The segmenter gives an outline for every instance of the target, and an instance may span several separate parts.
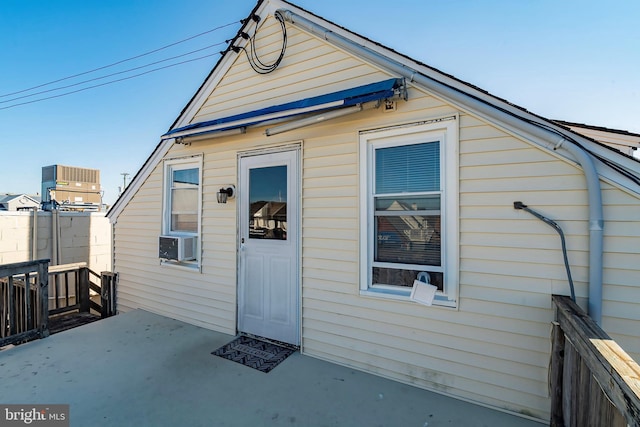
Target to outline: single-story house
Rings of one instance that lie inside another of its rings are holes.
[[[553,294],[575,294],[578,303],[635,358],[640,361],[640,262],[640,161],[548,119],[539,116],[283,0],[260,0],[199,90],[167,132],[108,215],[113,224],[114,269],[119,275],[118,309],[122,311],[140,308],[229,334],[246,333],[296,345],[305,354],[460,398],[544,420],[549,420],[548,373]],[[558,233],[527,211],[525,207],[556,221],[564,231],[571,277],[569,281]]]
[[[24,194],[8,194],[0,195],[0,210],[7,211],[30,210],[40,207],[40,201],[35,197]]]

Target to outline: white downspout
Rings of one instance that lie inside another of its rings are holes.
[[[59,213],[57,209],[53,209],[52,212],[52,238],[51,261],[51,266],[59,264],[59,231],[58,233],[59,227]]]
[[[589,288],[588,311],[589,315],[597,324],[601,326],[602,314],[602,293],[603,259],[603,236],[604,220],[600,181],[592,157],[588,154],[580,147],[564,139],[558,143],[557,148],[561,148],[571,153],[583,169],[587,183],[589,203]]]
[[[32,251],[31,260],[37,260],[38,238],[38,207],[34,207],[33,210],[33,221],[32,244]]]
[[[581,147],[572,143],[564,144],[564,137],[557,143],[560,134],[522,119],[485,102],[480,99],[427,76],[403,64],[355,42],[286,9],[280,9],[275,12],[281,15],[285,21],[340,47],[346,51],[377,65],[404,78],[409,82],[422,87],[437,94],[448,102],[468,112],[492,122],[495,116],[504,127],[526,139],[540,140],[550,149],[564,150],[582,167],[586,178],[589,197],[590,250],[589,257],[589,299],[588,306],[589,314],[600,326],[602,309],[602,269],[603,247],[603,220],[600,181],[592,159]]]

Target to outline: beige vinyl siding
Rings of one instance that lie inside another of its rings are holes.
[[[461,277],[461,281],[484,282],[484,289],[460,285],[460,310],[420,306],[416,304],[359,295],[359,237],[357,232],[359,221],[358,130],[429,119],[453,114],[457,111],[430,96],[411,89],[408,103],[399,102],[396,113],[382,113],[376,110],[305,130],[303,188],[303,343],[306,353],[409,383],[511,410],[546,417],[548,410],[546,380],[547,376],[549,323],[552,317],[549,286],[545,289],[532,290],[530,285],[539,281],[529,279],[524,284],[510,278],[493,281],[490,272]],[[573,168],[549,155],[538,156],[538,150],[525,143],[516,143],[520,147],[512,148],[513,138],[495,129],[463,116],[461,136],[469,141],[487,138],[495,146],[507,146],[523,162],[535,160],[561,163],[565,174]],[[477,160],[490,166],[491,156]],[[512,214],[512,200],[505,206]],[[557,276],[562,277],[564,270],[558,269]],[[471,123],[470,129],[464,128],[464,123]],[[467,214],[462,205],[461,217]],[[510,255],[507,249],[501,256]]]
[[[268,74],[257,74],[250,66],[243,52],[229,54],[238,56],[234,63],[232,73],[226,74],[216,87],[214,93],[203,105],[193,119],[193,123],[219,118],[333,92],[371,83],[390,77],[357,59],[333,48],[318,39],[309,37],[293,26],[287,26],[288,40],[286,54],[279,68]],[[271,63],[281,48],[280,26],[271,15],[259,29],[256,43],[260,57],[266,63]]]
[[[414,304],[358,296],[357,265],[358,239],[350,228],[360,220],[357,215],[351,218],[347,214],[358,205],[357,144],[353,128],[379,127],[386,116],[375,116],[375,123],[361,120],[333,126],[334,135],[305,139],[303,220],[304,348],[307,353],[404,381],[546,419],[548,415],[547,384],[550,323],[553,318],[550,294],[570,294],[558,236],[552,228],[525,212],[513,210],[513,202],[519,200],[555,220],[563,227],[567,240],[573,277],[579,302],[586,308],[588,268],[588,210],[584,176],[578,167],[468,115],[460,116],[460,300],[459,311],[418,306]],[[637,355],[637,337],[633,335],[640,317],[630,312],[638,305],[623,302],[638,299],[638,284],[629,281],[623,270],[635,265],[632,260],[639,247],[637,227],[632,238],[605,234],[617,249],[632,254],[605,253],[605,317],[605,323],[622,330],[615,335],[632,355]],[[409,122],[445,114],[452,109],[430,97],[417,99],[418,92],[412,90],[409,104],[400,103],[393,119]],[[616,215],[624,221],[617,229],[633,226],[634,208],[637,213],[637,199],[604,184],[605,202],[614,201],[604,211],[614,233]],[[622,280],[626,286],[613,288],[607,284],[612,280]],[[608,313],[627,310],[625,321]],[[351,233],[344,232],[337,224],[343,224]],[[615,301],[607,301],[607,295],[616,295]],[[333,209],[322,208],[330,203]]]
[[[232,334],[235,333],[235,310],[236,304],[235,281],[235,213],[232,208],[223,210],[218,207],[215,194],[223,183],[235,182],[235,154],[230,154],[231,161],[224,159],[231,167],[227,169],[220,167],[220,161],[225,156],[216,155],[210,163],[206,154],[203,167],[202,246],[202,273],[172,266],[161,265],[158,256],[158,237],[161,232],[162,214],[163,164],[158,165],[118,219],[115,229],[114,238],[116,250],[116,270],[119,274],[119,308],[124,311],[136,308],[141,308],[198,325]],[[176,146],[167,153],[167,158],[198,154],[199,152]]]
[[[204,154],[202,191],[203,195],[202,218],[202,273],[160,265],[157,255],[157,239],[161,231],[162,212],[163,170],[162,164],[158,165],[119,217],[115,227],[116,269],[120,274],[120,309],[126,310],[138,307],[203,326],[229,333],[235,333],[236,317],[236,223],[235,200],[221,206],[216,203],[216,193],[222,185],[237,183],[237,152],[283,140],[275,137],[265,142],[262,130],[250,131],[242,139],[247,143],[225,144],[228,139],[215,140],[215,144],[200,142],[190,147],[174,145],[164,158],[170,158],[196,154]],[[192,122],[208,120],[370,83],[391,77],[294,29],[289,29],[286,58],[276,72],[266,75],[258,75],[251,68],[241,52],[231,70],[216,87],[214,96],[205,103]],[[266,62],[271,61],[280,46],[279,26],[271,16],[260,30],[257,42],[261,58]],[[345,216],[353,217],[356,213],[353,207]],[[358,229],[354,221],[349,228]]]
[[[638,335],[640,328],[640,310],[638,306],[640,299],[640,202],[638,197],[622,191],[608,184],[603,184],[603,196],[605,224],[604,229],[604,252],[603,263],[604,267],[603,278],[604,285],[603,294],[603,327],[636,361],[640,361],[640,339]]]
[[[559,238],[554,230],[526,212],[513,210],[513,201],[521,201],[559,223],[565,232],[579,304],[586,306],[588,271],[588,210],[584,176],[579,167],[461,111],[412,86],[408,102],[398,101],[396,112],[367,111],[267,138],[263,128],[249,129],[245,135],[200,141],[190,146],[173,145],[166,157],[203,154],[202,274],[158,265],[157,237],[161,229],[162,195],[162,164],[155,169],[120,216],[115,227],[116,269],[120,274],[120,308],[141,308],[228,333],[236,333],[236,199],[224,205],[216,204],[215,193],[224,184],[237,184],[237,153],[242,151],[302,142],[302,344],[306,354],[451,395],[548,420],[549,404],[547,385],[553,293],[569,294]],[[459,299],[457,310],[360,294],[359,131],[447,117],[460,114],[459,179],[459,229],[460,251]],[[282,65],[270,75],[255,74],[242,52],[191,122],[209,120],[394,77],[289,26],[289,44]],[[639,361],[640,352],[637,333],[640,322],[637,307],[639,293],[640,199],[603,182],[605,209],[604,327]],[[279,25],[270,16],[260,30],[258,44],[266,62],[279,50]]]

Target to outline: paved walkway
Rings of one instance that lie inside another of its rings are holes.
[[[0,352],[0,404],[70,404],[71,426],[343,426],[437,427],[442,426],[540,427],[539,423],[471,404],[295,353],[272,371],[267,374],[209,354],[214,350],[231,340],[231,336],[214,332],[140,310],[136,310],[9,349]]]

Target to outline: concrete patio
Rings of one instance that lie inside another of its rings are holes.
[[[267,374],[209,354],[229,341],[232,337],[140,310],[136,310],[9,349],[0,352],[0,404],[69,404],[71,426],[406,426],[427,427],[445,426],[540,427],[537,422],[454,399],[296,353]]]

